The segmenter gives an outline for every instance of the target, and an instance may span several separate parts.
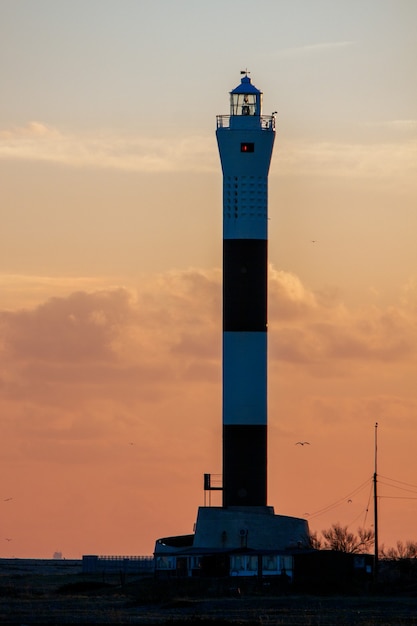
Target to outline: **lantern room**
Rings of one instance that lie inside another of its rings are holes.
[[[230,93],[230,116],[261,116],[262,98],[262,92],[251,84],[251,79],[247,76],[247,72],[244,72],[245,76],[241,77],[241,84],[232,91]]]

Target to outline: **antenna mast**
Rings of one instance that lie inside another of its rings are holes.
[[[374,582],[377,583],[378,573],[378,547],[378,509],[377,486],[377,437],[378,421],[375,424],[375,436],[374,459],[374,474],[373,478],[374,492]]]

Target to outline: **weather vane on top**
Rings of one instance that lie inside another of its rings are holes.
[[[244,73],[246,76],[251,72],[247,70],[247,67],[245,70],[241,70],[240,73],[241,74],[243,75]]]

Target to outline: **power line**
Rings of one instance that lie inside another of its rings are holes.
[[[416,489],[417,491],[417,485],[415,485],[402,481],[401,481],[384,476],[380,474],[379,473],[379,477],[389,481],[399,483],[405,485],[409,486],[407,487],[412,487]]]
[[[352,526],[361,516],[363,513],[364,511],[365,513],[365,518],[366,520],[366,515],[368,511],[368,508],[361,510],[358,515],[356,515],[354,519],[347,525],[348,528]],[[363,524],[363,528],[365,527]]]
[[[329,505],[320,509],[313,513],[309,516],[309,520],[315,517],[317,517],[339,506],[348,499],[356,495],[369,484],[372,479],[368,478],[365,482],[360,485],[355,489],[343,497]]]
[[[412,500],[417,500],[417,497],[398,496],[378,496],[379,498],[388,499],[395,499]]]
[[[368,501],[367,506],[365,511],[365,515],[363,524],[363,528],[365,528],[366,527],[366,523],[367,515],[369,511],[369,508],[371,500],[373,488],[372,482],[370,482],[370,487]]]
[[[416,491],[400,487],[394,486],[382,481],[381,480],[378,484],[383,485],[389,488],[407,492],[409,493],[413,493],[417,495],[417,493]]]
[[[359,494],[368,484],[370,487],[368,501],[367,505],[364,511],[365,515],[363,525],[365,529],[370,503],[372,496],[372,489],[373,479],[369,478],[362,483],[348,494],[326,506],[321,508],[309,515],[309,521],[326,513],[336,508],[353,496]],[[378,499],[407,499],[412,500],[417,499],[417,486],[403,481],[400,481],[378,474],[378,479],[384,479],[392,482],[399,483],[399,485],[393,485],[380,480],[378,480],[378,485],[383,485],[389,488],[396,489],[412,493],[416,493],[416,497],[406,496],[391,496],[378,494]],[[415,488],[416,491],[399,486],[400,484]],[[362,510],[361,513],[347,526],[351,526],[363,512]]]

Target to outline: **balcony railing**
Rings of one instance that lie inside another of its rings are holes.
[[[271,131],[275,130],[275,115],[247,116],[242,116],[238,115],[234,116],[228,115],[219,115],[216,117],[217,125],[217,129],[222,128],[226,129],[235,128],[259,128],[262,130]]]

